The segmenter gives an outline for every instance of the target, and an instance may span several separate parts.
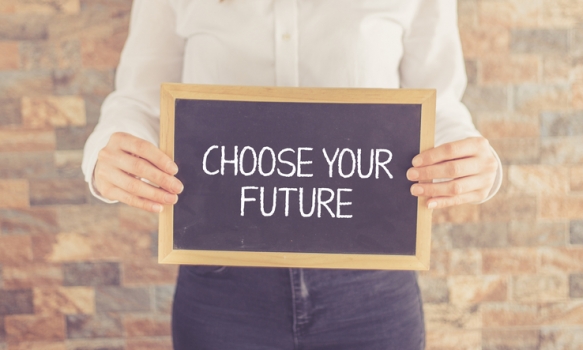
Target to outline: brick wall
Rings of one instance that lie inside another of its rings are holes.
[[[156,217],[119,205],[103,205],[89,196],[80,172],[83,143],[98,119],[99,105],[113,86],[114,71],[127,33],[130,0],[0,0],[0,350],[170,349],[169,312],[176,267],[156,265]],[[505,182],[499,195],[482,206],[467,206],[435,212],[432,269],[419,275],[424,297],[429,349],[583,349],[583,0],[459,0],[459,22],[470,82],[464,100],[473,113],[476,124],[498,151],[505,165]]]

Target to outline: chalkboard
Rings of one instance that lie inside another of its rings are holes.
[[[410,184],[405,175],[413,157],[422,150],[433,146],[435,94],[432,90],[277,88],[166,84],[162,86],[161,132],[161,149],[173,158],[180,169],[177,176],[186,187],[177,204],[165,207],[160,219],[159,262],[164,263],[260,266],[398,269],[428,269],[429,261],[431,211],[427,209],[423,199],[410,195]]]

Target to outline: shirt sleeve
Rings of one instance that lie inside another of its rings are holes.
[[[114,132],[125,132],[158,145],[159,134],[160,86],[162,82],[180,82],[182,73],[185,40],[176,34],[176,15],[168,0],[135,0],[132,7],[129,34],[121,55],[115,78],[115,90],[105,100],[102,106],[99,122],[85,144],[82,168],[85,179],[93,195],[108,203],[116,202],[102,198],[93,185],[93,173],[99,152],[108,142]]]
[[[417,8],[408,28],[405,29],[403,41],[404,45],[404,52],[400,67],[401,88],[431,88],[437,90],[435,134],[435,146],[450,142],[481,135],[474,126],[470,113],[466,107],[461,101],[467,82],[462,50],[457,23],[457,4],[455,0],[439,0],[425,1],[421,0],[416,2]],[[492,149],[499,165],[497,175],[486,201],[495,195],[502,183],[502,165],[496,152]]]

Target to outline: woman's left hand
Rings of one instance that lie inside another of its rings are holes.
[[[491,149],[488,140],[482,137],[474,137],[445,144],[423,152],[413,158],[412,162],[413,166],[407,172],[407,178],[411,181],[430,181],[426,183],[416,183],[411,186],[412,195],[429,197],[427,204],[430,209],[448,207],[468,203],[477,203],[486,199],[494,183],[498,168],[498,162]],[[435,183],[430,182],[435,179],[451,179],[450,181]]]

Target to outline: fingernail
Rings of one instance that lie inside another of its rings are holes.
[[[152,207],[153,210],[159,213],[161,213],[163,209],[163,206],[162,206],[158,204],[154,204]]]
[[[174,163],[172,162],[168,168],[169,172],[174,175],[175,174],[178,172],[178,166]]]
[[[422,164],[422,158],[420,157],[414,157],[412,161],[412,165],[416,167],[421,166]]]
[[[418,171],[413,169],[409,169],[407,173],[407,178],[410,180],[414,180],[418,179],[419,175]]]
[[[175,204],[177,200],[177,196],[172,194],[165,194],[164,196],[164,200],[166,203]]]
[[[412,188],[412,194],[415,195],[419,195],[423,194],[424,190],[423,187],[416,185],[415,184]]]
[[[437,205],[437,203],[435,202],[431,202],[428,204],[428,208],[430,209],[434,209]]]
[[[183,189],[184,191],[184,185],[180,182],[178,181],[174,183],[173,188],[174,192],[178,193],[182,193]]]

